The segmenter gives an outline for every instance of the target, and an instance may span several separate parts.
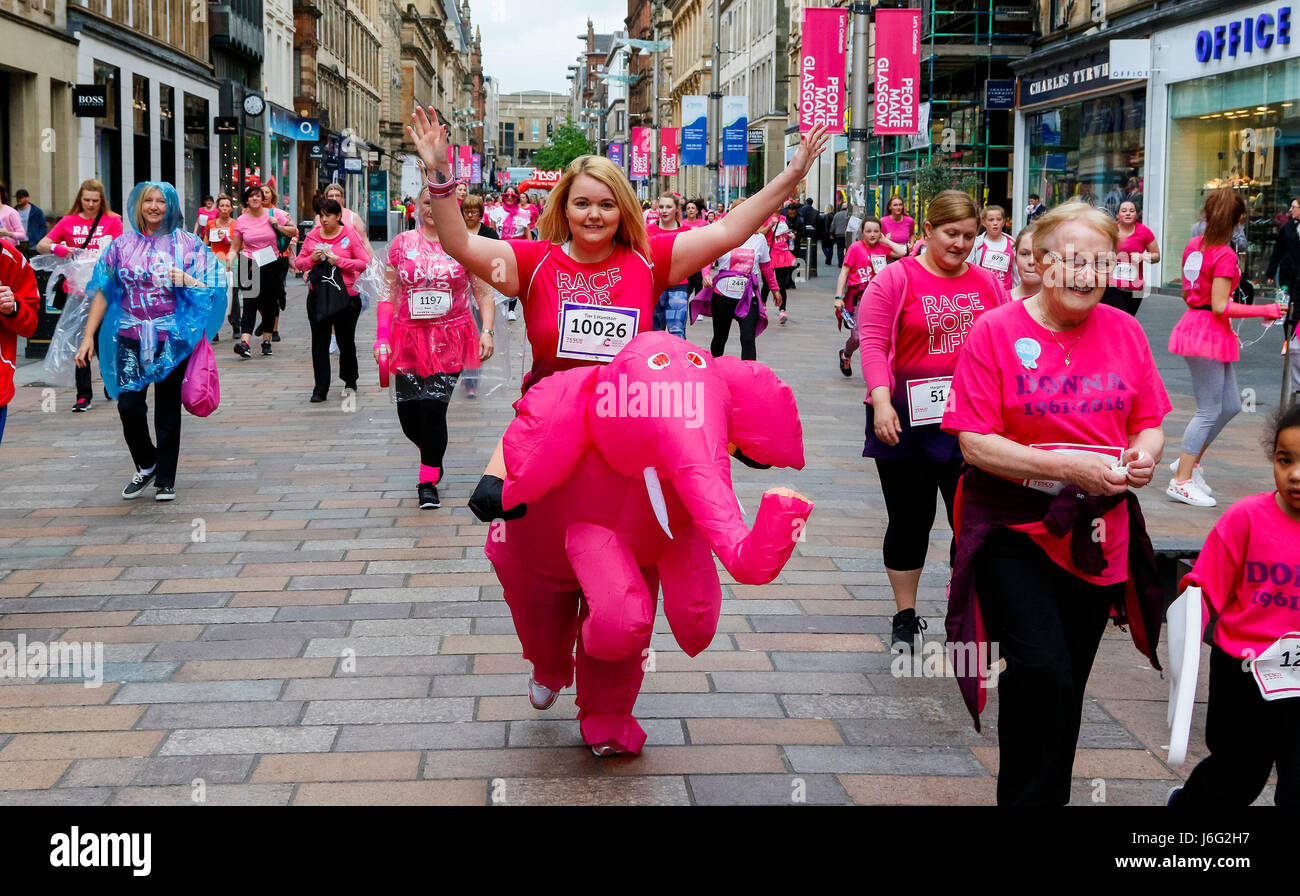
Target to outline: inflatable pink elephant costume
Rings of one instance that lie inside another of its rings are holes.
[[[804,463],[801,426],[792,390],[762,364],[728,357],[713,358],[690,343],[661,331],[640,334],[607,365],[557,372],[536,385],[516,405],[518,415],[503,436],[507,476],[503,489],[503,506],[529,505],[523,518],[494,524],[487,546],[536,681],[555,692],[573,683],[576,659],[578,717],[586,743],[618,752],[639,752],[647,737],[631,714],[641,686],[661,584],[665,614],[678,645],[693,657],[711,643],[719,620],[721,590],[713,553],[739,583],[766,584],[776,577],[791,554],[813,505],[783,488],[764,493],[750,532],[732,487],[730,444],[757,463],[801,469]]]

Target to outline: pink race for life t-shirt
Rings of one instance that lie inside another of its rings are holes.
[[[1202,250],[1202,236],[1192,238],[1185,247],[1183,255],[1183,288],[1186,293],[1186,301],[1189,307],[1211,306],[1213,280],[1219,277],[1231,279],[1231,290],[1235,290],[1240,283],[1241,273],[1236,252],[1230,245],[1221,245]]]
[[[913,218],[905,215],[899,220],[895,221],[892,215],[886,215],[881,221],[881,228],[884,235],[893,241],[906,246],[915,231],[915,222]]]
[[[849,269],[846,285],[848,287],[869,283],[877,273],[883,270],[889,260],[890,250],[881,243],[869,247],[865,241],[860,240],[854,242],[847,251],[844,262]]]
[[[121,236],[123,232],[122,218],[114,214],[106,214],[102,216],[93,238],[86,242],[95,218],[85,218],[79,214],[69,214],[59,219],[47,236],[54,245],[63,245],[73,249],[80,249],[85,242],[88,249],[101,249],[110,240]]]
[[[559,323],[563,302],[632,308],[638,312],[637,333],[653,330],[653,313],[659,297],[668,287],[673,242],[682,230],[659,234],[650,239],[651,258],[647,259],[628,246],[616,243],[610,256],[596,264],[579,263],[566,252],[566,245],[530,240],[508,240],[516,258],[525,315],[526,331],[533,355],[533,366],[525,381],[525,390],[552,373],[600,362],[556,356],[559,346]]]
[[[1201,587],[1203,602],[1211,619],[1218,617],[1212,631],[1213,642],[1227,653],[1240,658],[1256,658],[1281,637],[1300,628],[1300,522],[1278,508],[1275,491],[1248,496],[1234,503],[1213,527],[1191,573],[1183,578],[1180,589],[1193,585]]]
[[[1135,223],[1133,233],[1126,237],[1120,239],[1117,249],[1117,264],[1112,282],[1115,287],[1127,290],[1137,290],[1142,288],[1144,284],[1141,256],[1147,246],[1156,240],[1154,233],[1142,223]]]
[[[864,377],[868,387],[867,404],[872,388],[889,385],[894,403],[908,408],[908,382],[952,376],[968,335],[977,319],[992,309],[1009,301],[1006,291],[986,272],[970,265],[959,277],[943,278],[929,272],[919,261],[909,258],[889,266],[873,278],[860,304],[864,310],[858,315],[859,336],[862,348]]]
[[[1123,311],[1098,303],[1083,323],[1070,333],[1053,333],[1039,324],[1020,301],[983,316],[972,329],[953,379],[942,424],[944,431],[1001,435],[1021,445],[1054,449],[1091,450],[1119,461],[1132,435],[1160,425],[1171,406],[1140,323]],[[1127,579],[1128,511],[1123,502],[1103,515],[1106,535],[1102,542],[1107,569],[1101,576],[1086,575],[1075,568],[1070,553],[1071,534],[1059,539],[1049,534],[1040,521],[1010,527],[1026,533],[1060,566],[1086,581],[1110,585]]]

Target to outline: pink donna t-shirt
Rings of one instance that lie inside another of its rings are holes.
[[[289,223],[286,213],[278,209],[272,209],[266,214],[256,217],[244,211],[235,221],[234,232],[242,238],[243,242],[240,254],[250,259],[258,250],[268,247],[275,247],[277,232],[271,224],[272,215],[281,226],[285,226]]]
[[[884,235],[894,242],[906,245],[915,231],[915,222],[913,218],[905,215],[897,221],[890,215],[886,215],[881,221],[881,228]]]
[[[637,333],[653,330],[653,313],[659,297],[669,286],[672,246],[680,230],[650,238],[651,259],[647,259],[629,247],[617,243],[609,257],[598,263],[586,264],[575,261],[565,250],[565,246],[543,241],[508,240],[516,259],[524,308],[526,331],[533,355],[533,366],[525,381],[525,389],[554,372],[598,363],[574,358],[557,358],[561,304],[566,301],[637,309],[639,313]]]
[[[848,287],[869,283],[879,271],[883,270],[889,260],[890,250],[881,243],[870,247],[863,241],[859,240],[852,244],[846,254],[844,263],[849,269],[846,285]]]
[[[946,431],[1001,435],[1023,446],[1088,447],[1119,460],[1132,435],[1160,425],[1171,406],[1140,323],[1126,313],[1100,303],[1073,333],[1053,333],[1039,324],[1020,301],[983,316],[972,329],[955,372],[942,424]],[[1112,584],[1127,579],[1128,513],[1123,503],[1104,514],[1106,537],[1102,545],[1108,571],[1097,577],[1078,572],[1071,561],[1069,533],[1063,538],[1052,537],[1041,522],[1010,527],[1027,533],[1057,564],[1081,578],[1099,584]]]
[[[1143,287],[1143,265],[1140,257],[1149,245],[1155,241],[1155,234],[1141,222],[1135,223],[1133,233],[1119,241],[1118,248],[1116,273],[1111,284],[1120,289],[1137,290]],[[1131,272],[1134,276],[1130,279],[1120,276]]]
[[[1255,658],[1282,636],[1300,629],[1300,568],[1297,547],[1300,543],[1300,523],[1277,507],[1275,491],[1248,496],[1234,503],[1213,527],[1193,569],[1181,582],[1180,589],[1193,584],[1202,588],[1203,601],[1210,618],[1218,617],[1212,632],[1213,643],[1236,658]]]

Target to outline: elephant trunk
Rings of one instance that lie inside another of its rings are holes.
[[[770,492],[764,494],[757,512],[753,529],[747,529],[731,486],[728,468],[693,466],[678,469],[673,476],[673,486],[694,524],[737,583],[759,585],[771,582],[779,573],[802,537],[804,523],[813,508],[812,504],[793,496]]]

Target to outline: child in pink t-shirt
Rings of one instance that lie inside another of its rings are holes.
[[[1211,659],[1206,741],[1211,754],[1197,765],[1184,786],[1170,794],[1170,805],[1194,807],[1245,807],[1258,798],[1276,762],[1279,777],[1274,802],[1279,806],[1300,804],[1300,683],[1300,665],[1292,661],[1300,647],[1300,531],[1300,406],[1293,406],[1275,418],[1273,433],[1273,468],[1276,490],[1241,499],[1222,516],[1210,533],[1194,567],[1181,584],[1199,586],[1211,633]]]
[[[857,329],[852,321],[860,298],[871,280],[893,259],[903,257],[908,249],[905,242],[901,244],[884,235],[880,219],[869,217],[863,221],[860,238],[850,246],[839,274],[834,305],[837,324],[842,327],[844,323],[849,323],[850,334],[843,349],[839,353],[840,370],[845,377],[852,376],[851,357],[860,345]],[[842,313],[850,315],[849,321],[841,320]]]
[[[999,205],[989,205],[982,210],[980,219],[985,231],[978,236],[967,260],[989,271],[1000,280],[1004,287],[1009,291],[1015,286],[1014,244],[1010,237],[1004,233],[1005,217],[1004,211]]]

